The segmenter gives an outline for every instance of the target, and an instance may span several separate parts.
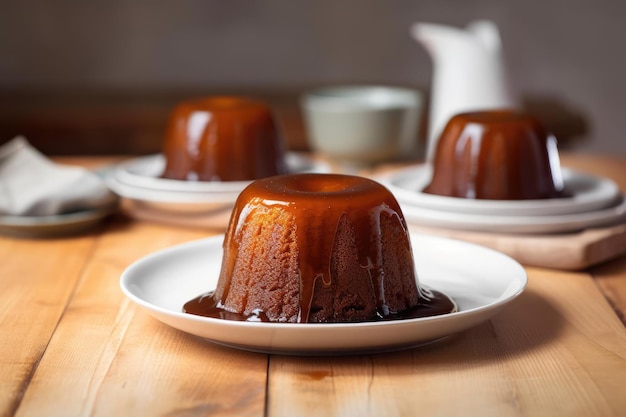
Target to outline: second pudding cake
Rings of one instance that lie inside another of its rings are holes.
[[[171,114],[163,148],[166,164],[162,178],[189,181],[247,181],[287,172],[282,140],[275,122],[268,106],[262,102],[245,97],[227,96],[216,96],[180,102]]]

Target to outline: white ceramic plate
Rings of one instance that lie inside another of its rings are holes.
[[[181,193],[169,191],[160,191],[130,186],[119,182],[114,176],[110,175],[105,178],[106,185],[117,194],[123,197],[122,209],[130,216],[139,219],[148,221],[194,228],[201,227],[216,230],[225,230],[229,220],[234,204],[239,193]]]
[[[173,327],[216,343],[247,350],[275,353],[308,355],[361,353],[393,350],[412,347],[438,340],[454,333],[465,330],[489,319],[523,291],[527,283],[527,276],[522,266],[511,258],[496,251],[468,243],[437,237],[412,234],[411,237],[420,283],[448,294],[457,304],[459,311],[452,314],[423,318],[381,322],[317,324],[300,324],[241,322],[202,317],[181,312],[183,303],[216,287],[221,263],[223,236],[190,242],[154,253],[135,262],[124,271],[121,278],[121,288],[127,297],[160,321]]]
[[[572,193],[572,197],[551,199],[515,201],[495,200],[482,200],[448,197],[422,193],[423,188],[430,183],[432,172],[430,165],[423,165],[406,168],[378,178],[383,183],[392,191],[400,203],[424,209],[439,210],[454,213],[508,216],[545,216],[588,212],[616,205],[620,199],[621,193],[619,187],[609,179],[594,176],[564,168],[563,172],[565,188]]]
[[[209,193],[217,195],[227,195],[238,194],[252,181],[185,181],[160,178],[165,168],[165,159],[162,153],[133,159],[120,164],[114,169],[112,174],[118,182],[134,189],[141,189],[177,193],[173,195],[199,193]],[[321,161],[316,161],[305,155],[291,152],[286,152],[286,161],[289,172],[297,173],[308,172],[327,172],[331,169]]]
[[[117,204],[111,206],[94,210],[88,210],[67,214],[44,216],[0,216],[0,233],[13,236],[28,237],[49,237],[67,235],[83,232],[95,226],[108,216],[114,213],[118,208]]]
[[[241,190],[228,192],[185,192],[166,190],[157,190],[149,188],[139,187],[122,182],[114,176],[108,176],[104,179],[108,187],[117,194],[123,197],[136,200],[159,203],[167,203],[179,208],[183,211],[189,211],[189,207],[199,206],[198,208],[210,207],[216,204],[233,204]],[[173,209],[173,211],[178,211],[178,209]]]
[[[404,216],[409,224],[465,230],[507,233],[536,233],[541,234],[552,233],[573,232],[592,227],[606,226],[626,222],[626,200],[622,199],[620,203],[611,207],[588,212],[557,215],[533,216],[510,216],[471,214],[458,213],[426,208],[417,207],[400,203]]]
[[[248,185],[250,181],[201,182],[172,180],[159,178],[165,166],[165,161],[162,155],[151,155],[130,160],[114,167],[103,173],[104,180],[110,189],[125,199],[123,208],[130,216],[140,219],[188,227],[202,227],[218,230],[225,230],[233,207],[240,192]],[[290,172],[329,172],[330,168],[327,164],[296,153],[287,152],[287,162]]]

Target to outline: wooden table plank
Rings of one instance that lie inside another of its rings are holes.
[[[212,345],[170,328],[138,310],[124,297],[119,288],[119,276],[129,264],[142,256],[164,247],[205,236],[201,233],[163,226],[135,223],[114,225],[97,240],[95,250],[86,266],[82,279],[30,383],[17,412],[17,416],[61,415],[65,416],[100,415],[191,415],[213,412],[217,415],[238,415],[261,416],[264,410],[267,362],[267,355],[245,353]]]
[[[0,393],[0,416],[11,415],[15,409],[65,309],[94,246],[94,236],[87,236],[78,238],[39,240],[6,238],[0,237],[0,314]]]
[[[595,279],[594,280],[624,325],[626,325],[626,257],[622,257],[611,262],[606,263],[593,268],[591,273]]]
[[[626,331],[587,274],[531,269],[529,288],[522,296],[491,321],[437,344],[401,352],[368,356],[321,358],[271,356],[269,373],[268,415],[276,416],[309,415],[342,416],[348,415],[371,416],[411,416],[422,412],[430,416],[479,415],[486,416],[553,415],[586,416],[594,415],[619,416],[626,410],[626,396],[622,395],[626,382]]]
[[[607,263],[593,267],[589,271],[595,279],[596,283],[612,306],[624,325],[626,325],[626,257],[622,257]],[[615,181],[622,191],[626,194],[626,155],[611,155],[610,157],[601,155],[573,154],[565,154],[562,160],[567,166],[597,175],[608,177]]]

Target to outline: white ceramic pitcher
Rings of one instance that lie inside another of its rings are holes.
[[[421,43],[430,55],[434,65],[432,79],[428,137],[426,156],[427,160],[431,159],[440,133],[452,115],[467,111],[510,108],[517,108],[517,100],[512,92],[507,80],[506,71],[502,57],[500,36],[497,26],[491,21],[481,20],[470,23],[465,29],[430,23],[417,23],[412,26],[411,33],[416,40]]]

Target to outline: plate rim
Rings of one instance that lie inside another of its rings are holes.
[[[15,236],[37,237],[54,236],[59,236],[65,233],[71,233],[84,230],[92,225],[117,212],[119,208],[119,202],[115,201],[107,206],[63,214],[39,216],[26,216],[0,215],[0,234],[7,234]]]
[[[556,215],[578,213],[608,207],[616,202],[622,194],[616,182],[608,178],[586,173],[572,168],[563,167],[564,180],[566,185],[577,179],[582,179],[596,183],[597,188],[602,187],[606,188],[605,194],[585,202],[584,197],[589,194],[580,193],[572,197],[555,198],[551,199],[517,200],[479,200],[442,196],[423,193],[421,189],[415,190],[409,189],[399,186],[398,182],[410,175],[417,177],[414,181],[419,187],[423,187],[432,174],[432,166],[428,164],[420,164],[406,167],[378,176],[378,180],[388,187],[400,202],[412,206],[434,210],[441,210],[458,213],[501,215],[517,216],[522,215],[532,215],[540,210],[545,215]]]
[[[137,187],[120,182],[115,176],[108,176],[104,179],[109,188],[121,197],[143,202],[167,203],[189,205],[222,204],[233,203],[241,191],[233,192],[208,192],[202,193],[198,192],[190,193],[182,191],[170,191],[172,190],[163,191],[146,188]]]
[[[162,153],[158,153],[130,159],[117,164],[111,171],[111,175],[120,183],[129,187],[138,189],[185,194],[205,193],[226,194],[238,193],[253,181],[252,180],[238,181],[189,181],[161,178],[149,175],[139,175],[128,171],[133,165],[146,164],[155,161],[165,164],[165,157]],[[301,152],[287,151],[284,156],[288,167],[295,172],[303,172],[311,170],[325,172],[330,170],[329,165]]]
[[[626,199],[622,198],[617,205],[592,211],[559,215],[531,216],[500,216],[496,215],[449,212],[427,208],[412,206],[400,203],[408,225],[442,227],[463,230],[485,232],[516,233],[538,233],[542,234],[553,233],[575,232],[591,227],[600,227],[618,224],[626,220]]]

